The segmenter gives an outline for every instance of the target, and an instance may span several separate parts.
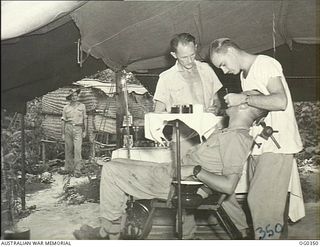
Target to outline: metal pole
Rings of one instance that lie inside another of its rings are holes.
[[[176,121],[175,130],[176,128],[176,151],[177,173],[177,177],[178,195],[178,238],[181,239],[182,239],[183,234],[182,223],[182,212],[181,193],[181,160],[180,155],[181,157],[180,144],[180,136],[179,121]]]
[[[25,128],[24,114],[21,114],[21,153],[22,163],[22,167],[21,188],[22,188],[21,195],[22,210],[25,210],[26,206],[25,195],[25,182],[26,178],[25,165]]]
[[[128,92],[127,87],[127,83],[124,77],[123,79],[122,77],[121,82],[122,89],[124,96],[125,112],[126,124],[125,128],[126,130],[126,142],[127,154],[127,158],[129,159],[131,158],[130,147],[130,128],[129,109]]]
[[[122,89],[121,82],[121,71],[117,71],[119,72],[116,72],[116,79],[115,77],[116,83],[116,103],[117,107],[116,118],[116,123],[117,147],[118,148],[122,147],[122,143],[123,144],[121,136],[122,136],[121,131],[122,122],[124,113],[123,101],[124,102]]]

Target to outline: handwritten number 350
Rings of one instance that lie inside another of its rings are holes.
[[[259,239],[265,239],[266,237],[270,237],[274,235],[276,233],[280,233],[282,232],[282,228],[283,228],[281,224],[279,223],[277,223],[274,228],[270,228],[270,224],[268,224],[265,228],[264,230],[262,227],[258,227],[256,230],[259,234],[260,235]]]

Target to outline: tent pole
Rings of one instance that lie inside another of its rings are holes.
[[[116,142],[117,148],[121,148],[123,145],[123,141],[121,137],[122,136],[121,132],[122,122],[124,114],[125,107],[124,104],[124,93],[122,89],[121,82],[121,71],[117,71],[115,74],[116,86],[116,103],[117,107],[116,118],[116,132],[117,140]]]
[[[21,113],[21,150],[22,168],[21,187],[22,188],[21,195],[22,210],[25,210],[26,208],[25,193],[25,189],[26,171],[25,166],[26,162],[25,151],[25,120],[24,118],[25,114],[23,113]]]

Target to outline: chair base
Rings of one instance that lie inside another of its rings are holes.
[[[167,201],[158,199],[153,199],[151,200],[138,200],[134,201],[130,200],[128,203],[127,214],[127,219],[124,225],[124,229],[122,233],[122,239],[146,239],[152,228],[153,218],[155,214],[156,209],[166,208],[171,209],[176,209],[175,207],[167,203]],[[202,205],[196,208],[198,210],[212,210],[215,214],[220,224],[224,229],[228,235],[230,239],[242,239],[242,236],[240,232],[231,220],[221,205]]]

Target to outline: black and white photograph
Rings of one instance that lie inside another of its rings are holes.
[[[295,246],[318,246],[320,238],[320,49],[320,0],[242,0],[136,1],[132,0],[106,1],[1,1],[1,245],[77,246],[98,245],[140,245],[147,244],[190,245],[199,244],[224,246],[228,244],[244,246],[256,246],[268,240],[279,246],[289,242]]]

